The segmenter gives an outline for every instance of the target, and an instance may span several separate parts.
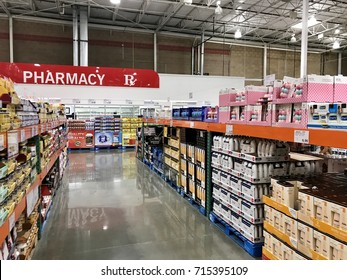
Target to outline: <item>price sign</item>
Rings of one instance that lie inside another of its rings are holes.
[[[96,104],[96,100],[94,99],[88,99],[88,103],[91,104]]]
[[[309,131],[299,130],[295,130],[294,133],[294,141],[295,143],[299,143],[308,144],[309,142]]]
[[[31,216],[30,215],[34,209],[35,206],[37,202],[39,197],[38,194],[38,187],[32,190],[32,191],[28,193],[26,197],[27,209],[27,216]]]
[[[20,139],[21,137],[21,142],[22,142],[26,140],[25,133],[25,129],[21,129],[21,135]]]
[[[10,231],[14,228],[15,224],[15,213],[13,213],[9,218],[9,231]]]
[[[111,104],[111,100],[109,99],[104,99],[104,104]]]
[[[0,149],[4,149],[5,147],[5,139],[3,134],[0,134]]]
[[[190,122],[190,128],[194,128],[194,122]]]
[[[8,157],[10,158],[16,155],[18,155],[19,151],[18,142],[18,132],[16,131],[10,131],[7,133],[8,139],[7,138],[8,148]]]
[[[225,135],[229,136],[233,135],[233,125],[226,125],[226,128]]]
[[[81,102],[81,100],[79,99],[73,99],[72,102],[73,100],[73,104],[80,104]]]

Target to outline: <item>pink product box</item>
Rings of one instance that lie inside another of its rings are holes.
[[[230,118],[230,107],[219,107],[219,123],[225,123],[229,122]]]
[[[233,124],[245,124],[246,122],[246,107],[248,106],[230,106],[229,109],[229,119],[228,123]]]
[[[245,95],[246,93],[246,99],[247,105],[252,105],[257,104],[259,99],[263,97],[267,97],[268,93],[268,87],[264,86],[246,86],[246,90]]]
[[[303,128],[307,128],[308,120],[308,108],[307,103],[293,103],[289,104],[272,104],[272,126],[280,127]]]
[[[333,102],[334,96],[334,78],[331,76],[310,75],[309,74],[305,80],[288,77],[284,77],[282,85],[280,89],[280,93],[278,95],[278,89],[273,102],[276,104],[298,103],[311,102]],[[279,84],[276,84],[277,89]]]
[[[334,79],[334,102],[347,102],[347,77],[343,76],[335,76]]]
[[[247,124],[253,125],[264,126],[271,126],[272,122],[272,108],[271,104],[268,104],[264,106],[262,105],[248,105],[246,111],[246,116]]]
[[[232,102],[236,100],[236,96],[238,92],[233,88],[229,89],[221,90],[219,94],[219,105],[220,107],[229,106],[230,102]]]

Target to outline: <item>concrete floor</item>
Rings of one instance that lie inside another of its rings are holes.
[[[135,158],[135,152],[105,151],[98,152],[74,152],[69,155],[69,166],[65,176],[64,183],[57,194],[48,220],[33,257],[35,259],[105,259],[253,259],[246,252],[217,229],[204,217],[162,180]]]

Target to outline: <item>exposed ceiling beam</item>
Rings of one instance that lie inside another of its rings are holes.
[[[1,8],[2,8],[9,18],[11,15],[11,14],[8,9],[5,3],[1,0],[0,3]]]
[[[173,16],[175,16],[180,9],[184,6],[184,3],[180,2],[174,2],[174,3],[169,5],[168,9],[165,11],[165,15],[160,19],[158,23],[158,27],[156,28],[156,32],[159,32]]]
[[[143,17],[146,13],[147,8],[150,1],[151,0],[144,0],[142,4],[141,5],[140,11],[136,17],[135,21],[138,23],[140,23]]]

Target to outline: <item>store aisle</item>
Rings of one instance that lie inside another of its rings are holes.
[[[203,216],[173,190],[161,179],[136,159],[135,152],[101,151],[96,153],[92,152],[76,152],[69,155],[69,167],[65,177],[65,182],[55,198],[53,207],[42,237],[34,254],[34,259],[252,259],[244,250],[234,243],[217,229]]]

